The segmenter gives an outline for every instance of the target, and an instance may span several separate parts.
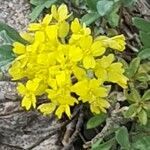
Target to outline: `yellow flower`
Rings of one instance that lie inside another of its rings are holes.
[[[46,90],[48,94],[48,98],[50,99],[52,103],[58,106],[58,107],[55,112],[56,116],[58,116],[59,120],[64,112],[65,112],[70,119],[71,114],[70,111],[70,106],[72,106],[76,103],[78,103],[78,101],[76,100],[77,99],[71,96],[71,91],[70,89],[71,85],[61,85],[63,84],[59,81],[61,83],[58,83],[58,86],[62,86],[57,88],[58,89],[48,89]],[[56,80],[58,81],[57,78]]]
[[[58,118],[60,119],[61,118],[63,113],[65,112],[68,117],[70,118],[71,116],[70,108],[69,105],[65,104],[67,105],[60,105],[57,109],[55,113]]]
[[[24,54],[26,50],[26,49],[25,45],[22,44],[18,42],[14,42],[13,45],[13,52],[16,54],[21,55],[19,54]]]
[[[129,79],[122,74],[124,73],[124,69],[122,68],[122,64],[118,62],[119,63],[113,63],[114,59],[114,55],[112,54],[107,55],[109,56],[103,56],[101,59],[97,60],[97,64],[95,68],[95,75],[100,79],[103,81],[107,81],[119,84],[121,86],[124,88],[126,88],[127,84],[127,80]]]
[[[53,103],[43,103],[45,104],[41,104],[37,109],[41,111],[44,115],[48,115],[52,113],[56,108],[56,105]]]
[[[52,19],[52,15],[47,14],[42,21],[43,22],[35,23],[30,23],[28,27],[28,30],[31,31],[45,30],[45,29],[50,23]]]
[[[25,32],[21,32],[20,35],[21,37],[30,43],[32,43],[34,40],[33,34]]]
[[[124,71],[125,70],[121,67],[124,66],[122,64],[118,62],[119,63],[115,63],[111,64],[111,65],[108,70],[108,81],[109,81],[119,84],[121,87],[126,88],[127,88],[127,84],[128,78],[123,75]]]
[[[17,89],[19,93],[23,96],[24,96],[22,100],[22,104],[21,102],[22,107],[25,107],[27,111],[28,110],[31,108],[32,105],[34,109],[36,106],[36,98],[35,93],[39,85],[40,80],[39,79],[35,79],[31,81],[31,80],[28,81],[25,87],[22,83],[19,83]]]
[[[37,109],[45,115],[53,113],[60,119],[64,113],[70,118],[71,116],[71,107],[75,106],[80,101],[84,103],[88,102],[90,106],[91,112],[98,114],[102,112],[106,112],[106,110],[109,106],[109,102],[107,101],[108,91],[103,82],[111,82],[116,83],[125,88],[128,80],[123,74],[124,70],[121,63],[117,62],[113,63],[115,59],[113,54],[106,56],[104,55],[107,48],[115,49],[121,51],[125,50],[125,39],[123,35],[116,36],[111,38],[105,36],[101,36],[94,38],[91,34],[91,30],[85,24],[81,24],[77,18],[71,22],[67,20],[70,15],[66,5],[62,4],[60,7],[52,6],[51,10],[51,14],[47,14],[41,22],[29,24],[28,32],[20,35],[29,42],[25,45],[18,42],[13,42],[13,51],[16,55],[16,58],[12,64],[9,72],[13,80],[22,80],[27,82],[25,84],[19,83],[17,88],[19,93],[23,98],[21,104],[28,111],[31,107],[36,108],[36,96],[47,95],[49,102],[40,105]]]
[[[68,13],[68,9],[66,5],[64,4],[62,4],[57,10],[57,8],[54,4],[51,9],[51,13],[54,19],[55,19],[59,22],[61,22],[67,19],[70,15],[68,15],[69,11]]]
[[[90,103],[90,107],[91,111],[92,112],[96,114],[100,114],[102,112],[106,113],[106,109],[110,107],[110,104],[109,103],[106,99],[100,98]]]
[[[26,76],[25,72],[21,66],[22,66],[22,63],[19,61],[14,61],[14,62],[10,69],[9,68],[9,73],[12,77],[12,80],[17,80],[25,77]]]
[[[80,101],[81,99],[84,103],[87,102],[91,102],[97,100],[97,98],[102,97],[106,97],[108,95],[107,90],[107,89],[101,86],[100,85],[100,81],[95,79],[90,79],[92,80],[85,79],[85,80],[77,82],[77,83],[72,86],[72,91],[76,93],[76,94],[80,96],[79,99]]]
[[[87,28],[85,24],[81,25],[78,19],[76,18],[72,21],[71,26],[71,30],[73,34],[72,35],[69,41],[69,43],[72,43],[70,44],[75,43],[78,41],[76,40],[81,40],[79,39],[85,36],[87,36],[91,34],[91,32],[90,28]]]
[[[86,35],[90,35],[91,33],[91,32],[90,28],[87,28],[85,24],[81,25],[78,19],[79,18],[75,18],[73,22],[72,20],[71,26],[71,30],[73,33],[74,34],[80,34],[78,35],[82,34],[86,36]]]
[[[109,38],[105,36],[100,36],[96,39],[99,41],[101,41],[101,43],[103,43],[103,44],[107,49],[108,47],[116,50],[121,51],[125,50],[125,46],[126,42],[125,44],[125,39],[124,35],[119,35],[111,38]]]
[[[106,48],[102,46],[104,45],[100,44],[102,43],[98,41],[93,41],[92,37],[90,36],[85,36],[87,37],[83,37],[80,41],[80,46],[82,50],[83,48],[83,66],[87,69],[94,68],[96,64],[95,58],[94,57],[100,56],[104,54],[106,50]]]
[[[60,38],[62,38],[66,37],[69,31],[69,23],[65,21],[68,17],[70,17],[71,14],[68,15],[68,9],[66,5],[64,4],[63,4],[57,9],[55,5],[52,6],[51,11],[53,18],[58,21],[58,27],[59,25],[58,30],[58,34]]]

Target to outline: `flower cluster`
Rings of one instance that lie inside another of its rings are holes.
[[[13,50],[16,55],[17,56],[9,70],[10,75],[12,76],[13,80],[17,80],[24,79],[25,83],[19,83],[17,88],[22,97],[23,95],[22,104],[20,104],[28,110],[32,107],[36,109],[37,97],[47,93],[49,103],[44,103],[38,106],[37,109],[41,111],[45,115],[54,112],[57,117],[61,119],[63,112],[69,117],[71,116],[71,112],[70,108],[81,101],[82,103],[88,102],[92,112],[97,114],[101,112],[106,112],[106,110],[110,105],[107,100],[108,91],[105,82],[111,82],[119,84],[121,87],[126,88],[127,78],[123,75],[124,71],[120,62],[114,62],[115,58],[113,54],[109,54],[105,55],[108,48],[114,49],[122,52],[125,48],[125,39],[123,35],[119,35],[111,38],[104,36],[99,36],[94,39],[91,34],[91,30],[84,25],[86,24],[81,24],[77,18],[70,23],[67,20],[71,14],[68,14],[68,10],[66,5],[62,4],[58,9],[54,4],[51,9],[51,14],[47,14],[41,22],[37,23],[31,23],[28,28],[28,32],[22,34],[23,38],[28,41],[28,44],[24,45],[18,42],[14,42],[13,46]]]

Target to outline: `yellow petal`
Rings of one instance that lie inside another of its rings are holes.
[[[109,47],[116,50],[121,51],[125,50],[125,44],[126,44],[124,35],[119,35],[111,38],[109,43]]]
[[[86,78],[86,71],[82,68],[76,66],[74,67],[73,68],[73,72],[75,76],[78,80],[84,80],[82,79]]]
[[[31,100],[33,108],[36,108],[36,98],[34,94],[31,95]]]
[[[58,34],[60,38],[63,38],[67,36],[69,31],[69,23],[65,21],[61,22],[59,25]]]
[[[27,89],[30,91],[35,92],[39,85],[40,79],[36,78],[32,80],[28,80],[26,84]]]
[[[72,46],[71,46],[69,50],[69,56],[70,60],[76,62],[81,60],[83,56],[82,50],[78,47]]]
[[[22,78],[26,76],[26,75],[22,67],[20,66],[22,65],[19,61],[15,61],[12,65],[13,66],[9,69],[9,73],[13,78],[13,80],[17,80]]]
[[[93,43],[91,49],[93,57],[94,56],[100,56],[104,54],[106,50],[106,48],[102,46],[101,42],[97,41]]]
[[[96,64],[94,57],[89,55],[90,56],[85,56],[87,57],[83,58],[83,66],[87,69],[94,68]]]
[[[101,67],[97,66],[95,69],[95,73],[96,77],[102,80],[102,81],[106,81],[108,79],[107,70]]]
[[[56,40],[57,36],[57,29],[58,29],[57,25],[50,25],[52,26],[48,26],[46,29],[46,32],[49,39],[50,40]]]
[[[90,109],[92,113],[98,114],[102,113],[101,112],[98,106],[95,106],[92,102],[90,105]]]
[[[78,19],[76,18],[72,21],[71,26],[71,31],[74,33],[76,33],[80,31],[81,27],[81,26]]]
[[[65,106],[64,105],[60,105],[55,112],[55,114],[59,119],[63,116],[62,115],[66,110],[65,111]]]
[[[22,101],[21,106],[26,108],[26,110],[29,110],[30,109],[32,104],[31,101],[30,97],[27,97],[25,96]]]
[[[22,83],[18,83],[17,89],[18,91],[21,95],[25,95],[27,91],[26,92],[26,88]]]
[[[76,93],[77,95],[81,97],[82,100],[83,98],[86,102],[88,99],[87,100],[87,95],[89,91],[87,90],[89,90],[88,87],[88,81],[86,80],[82,80],[84,81],[80,81],[75,84],[71,87],[71,91]]]
[[[14,42],[13,45],[13,52],[17,54],[24,54],[26,50],[26,49],[25,45],[22,44],[18,42]]]
[[[67,104],[65,107],[65,112],[67,115],[69,119],[71,116],[70,108]]]
[[[60,7],[58,8],[59,20],[59,21],[63,21],[67,18],[68,10],[67,6],[64,4],[60,5]]]
[[[48,103],[40,105],[37,109],[41,111],[44,115],[48,115],[52,113],[56,108],[56,105],[52,103]]]
[[[40,31],[37,31],[35,34],[35,41],[39,43],[46,41],[45,40],[45,36],[44,32]]]
[[[57,88],[57,83],[55,79],[49,78],[48,80],[48,84],[52,89],[56,90]]]
[[[104,68],[107,68],[111,65],[115,58],[113,54],[109,54],[108,56],[104,56],[100,59],[97,61],[100,66]]]
[[[98,87],[100,88],[96,88],[93,90],[93,94],[97,97],[106,97],[108,95],[107,90],[107,89],[103,87]]]
[[[56,75],[56,81],[58,86],[60,87],[64,86],[67,80],[66,77],[67,77],[65,72],[63,70],[60,74]]]
[[[29,33],[25,32],[21,32],[20,34],[22,38],[29,42],[29,43],[33,43],[34,39],[33,35]]]
[[[47,14],[44,18],[42,22],[43,24],[48,25],[50,24],[48,23],[50,23],[52,19],[52,15]]]
[[[85,50],[85,52],[88,48],[89,50],[92,44],[92,40],[93,42],[92,36],[86,36],[82,38],[81,37],[80,44],[81,48]]]
[[[28,30],[29,31],[35,31],[40,30],[41,26],[41,24],[37,23],[31,23],[30,25],[29,23]]]
[[[55,17],[56,21],[58,18],[57,7],[54,5],[52,5],[51,9],[51,13],[54,19]]]

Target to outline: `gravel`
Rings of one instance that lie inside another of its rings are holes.
[[[26,27],[29,21],[29,18],[28,18],[30,11],[30,7],[29,0],[0,0],[0,21],[1,21],[8,24],[9,25],[14,28],[18,30],[19,31],[25,30]]]

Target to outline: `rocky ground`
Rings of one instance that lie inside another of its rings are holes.
[[[45,117],[35,111],[26,112],[20,108],[20,100],[15,89],[16,84],[7,80],[2,80],[4,81],[0,81],[0,150],[56,150],[62,149],[60,140],[61,142],[62,136],[60,139],[60,135],[62,132],[62,127],[65,128],[65,123],[61,124],[52,117]],[[29,21],[28,17],[30,12],[30,7],[29,0],[0,0],[0,21],[4,22],[11,26],[19,31],[25,30],[27,25]],[[135,8],[134,13],[137,13],[138,16],[145,16],[145,19],[150,20],[150,10],[148,0],[139,0]],[[132,13],[127,10],[123,10],[124,21],[126,26],[122,30],[125,34],[133,35],[134,33],[126,29],[131,26],[131,17]]]
[[[20,31],[24,29],[28,23],[29,21],[28,16],[30,12],[30,6],[28,2],[28,0],[0,0],[0,21],[4,22],[11,26]]]
[[[36,112],[26,112],[19,107],[21,102],[17,100],[15,88],[15,83],[14,83],[7,81],[0,81],[0,150],[22,150],[26,149],[39,150],[55,150],[60,148],[58,147],[56,143],[58,139],[58,135],[57,134],[60,128],[59,127],[59,123],[56,122],[55,119],[48,117],[44,117],[40,114]],[[29,22],[30,5],[27,0],[0,0],[0,21],[1,21],[9,25],[19,31],[25,30],[27,25]]]

